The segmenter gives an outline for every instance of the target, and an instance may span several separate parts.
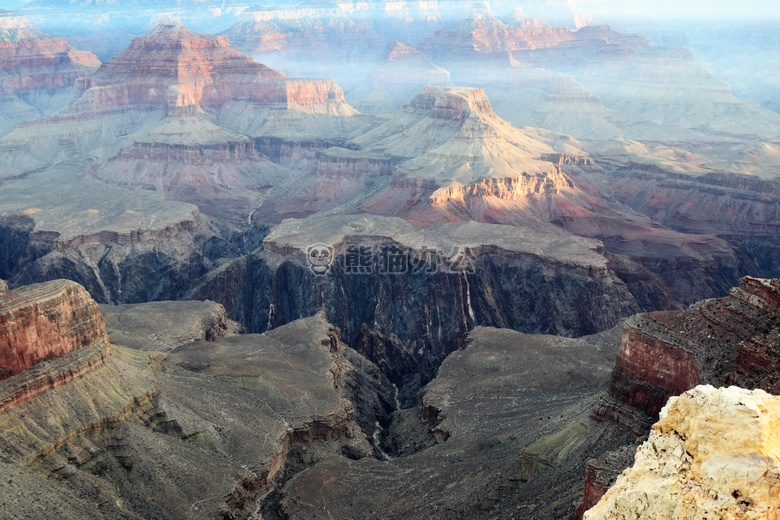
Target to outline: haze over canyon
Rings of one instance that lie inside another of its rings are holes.
[[[771,2],[702,2],[491,1],[254,2],[213,0],[13,0],[0,13],[0,518],[131,519],[453,519],[774,518],[780,451],[776,396],[780,391],[780,12]]]

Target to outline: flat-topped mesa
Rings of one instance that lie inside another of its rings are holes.
[[[5,11],[0,11],[0,97],[16,95],[39,90],[45,90],[50,93],[56,90],[70,88],[78,78],[92,73],[101,64],[96,56],[89,52],[75,50],[64,38],[50,38],[39,30],[33,27],[25,17]]]
[[[682,518],[763,519],[778,518],[775,512],[780,506],[780,486],[778,482],[780,451],[780,434],[776,426],[780,420],[780,398],[759,390],[750,391],[735,387],[717,389],[708,385],[694,388],[681,396],[670,399],[653,428],[648,439],[637,451],[634,466],[623,472],[597,505],[584,514],[585,520]]]
[[[424,114],[436,119],[455,121],[463,121],[470,116],[474,115],[493,119],[497,118],[485,93],[482,89],[455,87],[427,86],[422,89],[418,95],[413,98],[406,108],[416,113]]]

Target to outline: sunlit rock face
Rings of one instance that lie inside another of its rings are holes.
[[[698,384],[729,385],[762,389],[775,394],[780,393],[780,381],[777,376],[780,360],[777,349],[780,332],[780,280],[744,277],[727,297],[702,301],[683,311],[659,312],[634,316],[625,322],[620,348],[607,395],[601,397],[591,416],[596,420],[615,424],[639,437],[646,434],[662,409],[674,397]],[[573,518],[581,518],[584,511],[595,505],[606,490],[606,484],[631,461],[619,451],[588,462],[583,501]]]
[[[697,387],[678,397],[671,398],[660,414],[660,419],[653,427],[648,440],[637,451],[635,465],[624,472],[596,506],[584,514],[585,520],[678,518],[683,519],[742,519],[775,518],[780,502],[780,487],[778,483],[780,452],[780,399],[761,390],[751,391],[732,386],[718,389],[708,385]]]

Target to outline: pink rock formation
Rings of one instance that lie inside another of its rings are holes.
[[[0,10],[0,97],[18,95],[37,90],[52,91],[71,87],[77,78],[91,74],[100,64],[96,56],[89,52],[77,50],[70,46],[66,40],[61,38],[50,38],[30,25],[26,18],[15,13]]]
[[[283,74],[258,63],[229,46],[228,40],[224,37],[195,34],[178,23],[163,23],[146,35],[134,39],[127,49],[102,65],[95,74],[77,81],[76,93],[83,96],[78,105],[82,110],[103,111],[125,106],[142,106],[165,107],[170,115],[180,115],[183,107],[219,106],[230,100],[243,99],[253,102],[285,108],[306,107],[319,103],[344,103],[343,92],[329,80],[287,80]]]
[[[564,27],[545,27],[538,23],[509,25],[494,17],[483,6],[475,6],[469,16],[454,26],[437,31],[430,37],[425,39],[419,46],[426,54],[438,57],[493,57],[513,60],[513,56],[543,49],[555,49],[565,51],[571,58],[586,56],[591,57],[609,51],[612,55],[633,54],[650,48],[649,44],[639,35],[625,35],[611,30],[608,26],[586,27],[575,31]]]

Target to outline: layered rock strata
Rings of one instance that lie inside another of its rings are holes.
[[[731,385],[762,389],[775,393],[780,392],[780,381],[776,375],[780,357],[777,346],[780,335],[780,280],[745,277],[725,298],[702,301],[683,311],[661,312],[635,316],[626,321],[620,349],[608,393],[601,397],[593,412],[594,419],[618,424],[638,437],[645,435],[669,399],[700,384]],[[623,468],[613,464],[606,467],[600,479],[586,479],[584,499],[573,518],[581,518],[581,514],[596,503],[606,489],[603,483],[618,474]],[[599,465],[597,460],[588,463]]]
[[[66,280],[55,281],[22,287],[0,293],[0,411],[27,401],[51,388],[55,388],[71,381],[103,364],[106,358],[109,344],[102,316],[96,303],[80,285]]]

